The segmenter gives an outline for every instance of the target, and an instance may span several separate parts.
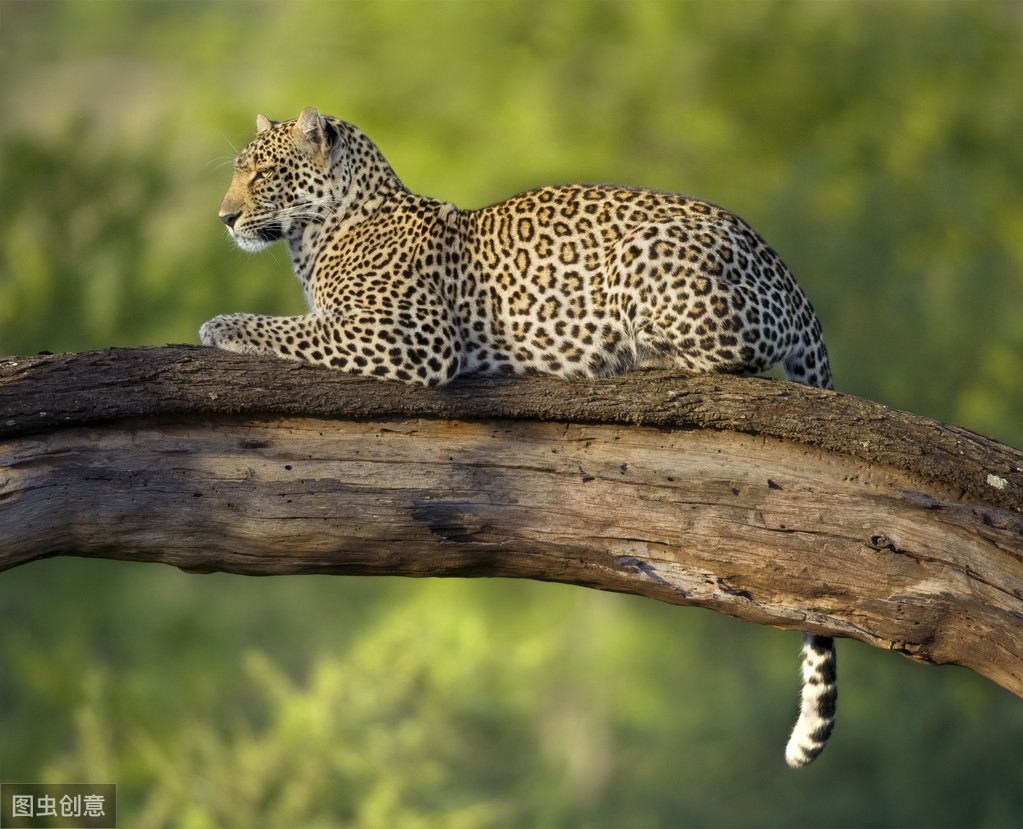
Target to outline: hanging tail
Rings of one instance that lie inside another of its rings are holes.
[[[834,639],[804,633],[802,651],[802,686],[799,715],[786,748],[786,760],[789,766],[798,768],[808,765],[823,751],[834,727],[837,701],[837,666]],[[826,389],[833,388],[829,362],[820,324],[808,300],[803,311],[804,330],[794,352],[784,363],[786,377],[791,380]]]
[[[833,638],[804,634],[802,653],[802,666],[803,682],[799,716],[786,747],[786,761],[790,767],[799,768],[811,763],[823,750],[833,729],[836,714],[837,692],[836,657]]]

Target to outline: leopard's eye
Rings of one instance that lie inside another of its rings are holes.
[[[262,168],[255,171],[250,178],[250,185],[255,183],[258,181],[271,177],[272,173],[272,168]]]

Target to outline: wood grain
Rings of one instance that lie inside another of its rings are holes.
[[[351,377],[309,367],[185,346],[0,360],[0,570],[56,554],[161,562],[189,570],[270,575],[308,573],[531,578],[642,595],[656,600],[711,608],[749,621],[857,639],[927,662],[963,664],[1023,696],[1023,453],[978,435],[844,395],[774,381],[728,377],[681,378],[657,372],[572,384],[550,378],[468,378],[449,388],[429,390]]]

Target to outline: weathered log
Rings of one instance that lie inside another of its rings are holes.
[[[962,664],[1023,695],[1023,453],[973,433],[848,396],[778,381],[721,376],[685,378],[659,372],[572,383],[549,378],[465,378],[444,389],[425,389],[348,376],[297,364],[184,346],[0,359],[0,570],[54,554],[165,562],[188,570],[264,574],[312,573],[533,578],[638,594],[669,603],[703,606],[758,623],[856,639],[926,662]]]

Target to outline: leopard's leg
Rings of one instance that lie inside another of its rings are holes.
[[[461,345],[454,327],[433,314],[414,317],[407,312],[359,310],[336,314],[315,313],[301,316],[284,317],[239,313],[219,316],[206,322],[199,331],[203,344],[238,353],[260,354],[309,363],[350,373],[425,385],[442,385],[458,374],[461,363]]]

